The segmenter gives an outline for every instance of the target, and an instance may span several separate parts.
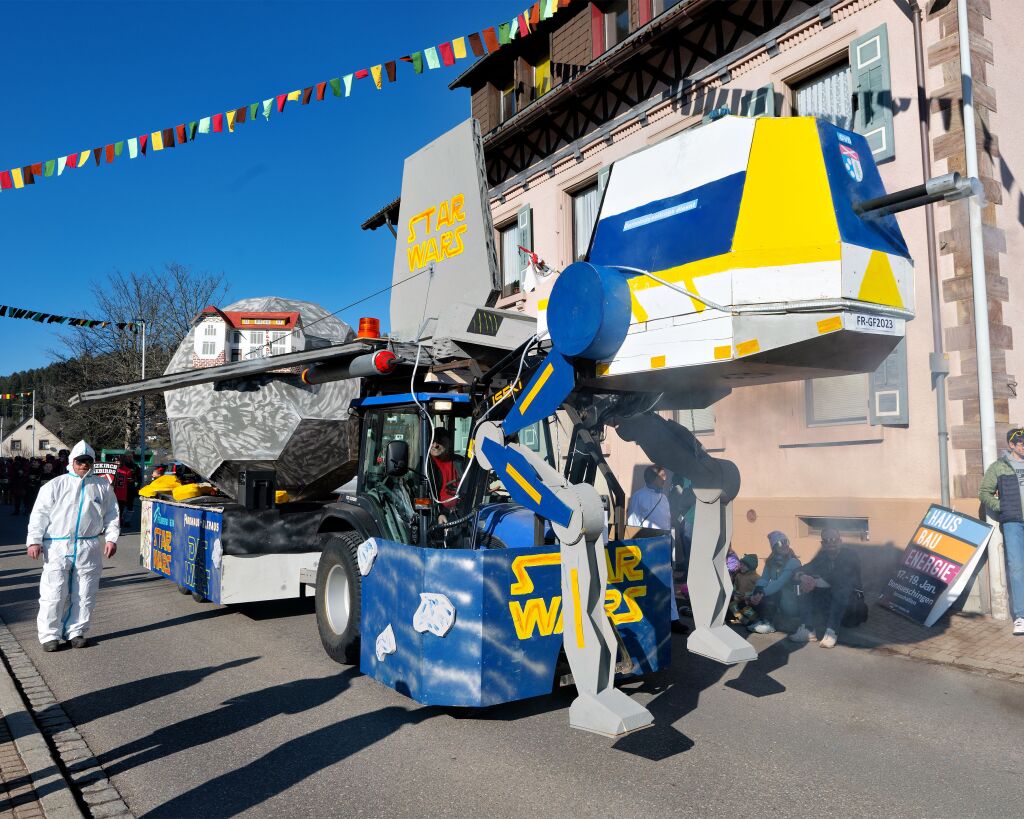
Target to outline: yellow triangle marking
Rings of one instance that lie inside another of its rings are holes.
[[[859,300],[901,308],[904,306],[895,277],[888,256],[881,251],[873,250],[858,294]]]

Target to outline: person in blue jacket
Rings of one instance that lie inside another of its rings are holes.
[[[801,567],[801,562],[792,551],[788,536],[783,532],[776,530],[767,535],[772,552],[765,564],[762,575],[755,585],[750,601],[758,615],[758,620],[747,628],[751,631],[763,634],[773,633],[777,630],[773,622],[783,616],[797,616],[799,607],[797,598],[795,575]]]

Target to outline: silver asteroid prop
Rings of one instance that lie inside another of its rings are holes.
[[[356,472],[358,452],[358,423],[349,416],[349,402],[359,394],[360,381],[356,379],[313,385],[302,384],[300,372],[281,371],[229,382],[201,384],[164,393],[174,457],[211,482],[230,497],[237,498],[240,469],[275,469],[278,489],[285,489],[293,501],[317,498],[347,482]],[[222,309],[226,311],[299,312],[305,336],[305,350],[349,342],[353,336],[350,326],[314,303],[275,297],[242,299]],[[196,330],[194,326],[175,352],[165,374],[190,370]]]

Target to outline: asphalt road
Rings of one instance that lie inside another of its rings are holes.
[[[234,609],[199,604],[137,568],[137,536],[123,538],[118,554],[106,567],[93,625],[94,647],[44,654],[34,635],[39,565],[25,558],[22,543],[25,520],[0,509],[0,612],[135,813],[158,816],[313,815],[639,816],[883,815],[888,816],[1020,816],[1024,785],[1024,687],[950,669],[840,646],[832,651],[757,636],[760,660],[740,668],[725,668],[686,653],[683,638],[675,637],[673,670],[624,687],[655,714],[656,726],[615,741],[568,728],[569,692],[477,713],[424,707],[327,658],[319,645],[311,600]]]

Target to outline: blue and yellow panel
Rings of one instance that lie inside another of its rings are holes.
[[[550,693],[562,642],[560,558],[558,546],[480,550],[431,550],[378,539],[378,555],[368,575],[362,579],[361,671],[424,705],[473,707],[491,705]],[[669,666],[671,659],[669,612],[670,545],[668,536],[608,544],[609,582],[605,608],[615,622],[639,673],[646,674]],[[416,630],[412,622],[423,593],[445,594],[455,608],[454,624],[444,637]],[[395,651],[378,660],[375,639],[390,626],[395,638]]]
[[[142,536],[150,551],[146,564],[154,573],[161,575],[215,603],[220,603],[221,581],[221,567],[220,560],[223,513],[219,510],[152,500],[145,500],[151,507],[151,521],[148,532]]]

